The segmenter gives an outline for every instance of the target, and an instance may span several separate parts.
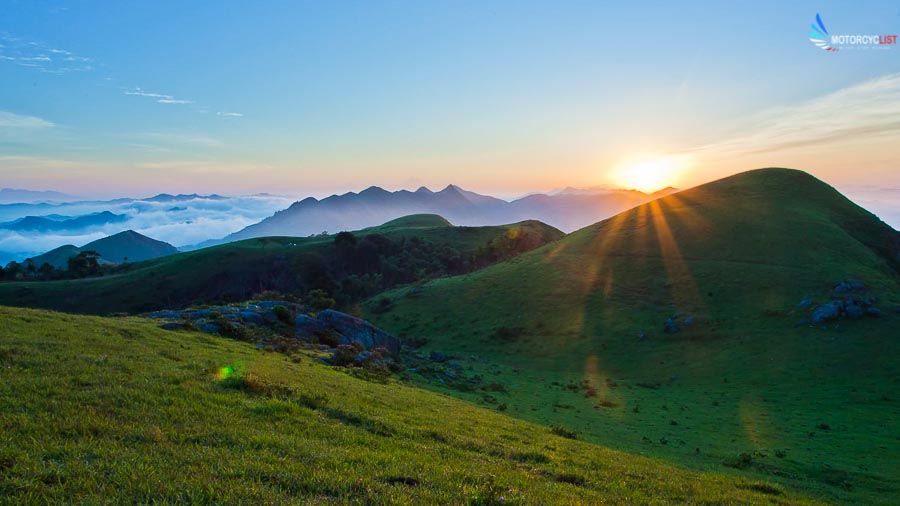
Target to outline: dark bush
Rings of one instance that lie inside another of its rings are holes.
[[[550,431],[552,434],[570,439],[578,439],[578,434],[576,431],[568,429],[560,425],[552,424],[554,425],[550,425]]]
[[[500,341],[507,342],[515,341],[522,337],[525,333],[525,328],[521,327],[511,327],[501,326],[494,331],[493,338]]]

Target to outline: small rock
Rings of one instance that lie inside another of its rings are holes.
[[[429,355],[429,359],[434,362],[444,362],[446,361],[448,357],[444,353],[437,351],[432,351]]]
[[[864,311],[862,307],[853,303],[851,303],[846,305],[844,309],[846,314],[848,318],[853,319],[859,319],[864,315]]]
[[[689,326],[693,325],[696,321],[695,317],[691,316],[686,316],[683,322],[684,326]]]
[[[833,301],[815,308],[811,316],[811,321],[816,324],[824,323],[828,321],[836,319],[840,316],[841,310],[841,303]]]
[[[672,318],[668,318],[664,323],[664,333],[678,333],[680,329],[676,322]]]

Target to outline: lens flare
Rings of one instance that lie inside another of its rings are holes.
[[[217,379],[221,381],[226,379],[233,375],[234,371],[233,367],[229,366],[226,366],[219,368],[216,374]]]

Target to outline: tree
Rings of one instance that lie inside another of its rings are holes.
[[[339,233],[335,236],[334,241],[335,246],[339,249],[350,249],[357,244],[357,238],[353,233],[344,231]]]
[[[13,280],[18,279],[22,276],[23,268],[21,264],[15,261],[12,261],[7,264],[4,274],[5,279]]]
[[[38,270],[42,278],[49,279],[54,276],[56,269],[50,264],[48,262],[44,262]]]
[[[317,312],[334,307],[335,301],[325,290],[319,289],[315,289],[308,292],[305,298],[306,303],[313,311]]]
[[[68,259],[68,270],[71,275],[77,277],[82,277],[95,274],[99,271],[99,259],[100,255],[95,251],[88,250],[80,252],[79,254]]]

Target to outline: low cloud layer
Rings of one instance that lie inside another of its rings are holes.
[[[179,247],[191,245],[210,239],[217,239],[257,222],[290,205],[294,199],[274,196],[226,197],[220,200],[199,198],[183,201],[157,202],[142,201],[108,202],[86,202],[68,203],[55,206],[0,206],[0,222],[7,222],[27,215],[40,216],[52,215],[75,216],[104,211],[128,215],[128,221],[65,233],[31,233],[0,230],[0,264],[14,259],[19,260],[67,244],[79,246],[94,240],[129,229]]]

